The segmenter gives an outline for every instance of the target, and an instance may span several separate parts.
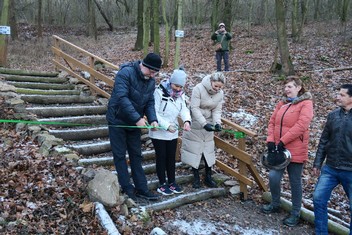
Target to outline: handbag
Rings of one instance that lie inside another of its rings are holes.
[[[214,46],[214,50],[217,51],[221,51],[222,49],[222,43],[225,36],[225,33],[222,37],[221,41],[219,42],[221,43],[215,42]]]

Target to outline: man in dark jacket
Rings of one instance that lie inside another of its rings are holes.
[[[109,125],[109,136],[113,154],[115,167],[118,175],[118,179],[122,189],[130,198],[136,200],[136,196],[151,200],[156,200],[160,197],[154,194],[149,191],[145,174],[142,165],[141,142],[141,128],[149,126],[148,121],[153,128],[158,126],[157,118],[154,106],[154,98],[155,82],[154,75],[158,72],[161,67],[162,63],[160,56],[150,52],[142,61],[130,62],[122,65],[115,78],[115,82],[111,97],[108,104],[108,109],[106,117]],[[134,186],[131,184],[126,159],[126,149],[128,152],[130,165]],[[147,116],[147,120],[143,117]]]
[[[229,71],[229,41],[231,40],[232,36],[229,32],[226,31],[224,23],[220,23],[217,30],[211,35],[211,39],[219,46],[216,50],[216,55],[217,71],[221,71],[221,64],[222,58],[224,61],[224,69],[225,71]]]
[[[345,84],[340,87],[340,90],[337,96],[337,105],[341,107],[329,113],[324,129],[321,136],[313,167],[313,171],[316,175],[320,175],[314,192],[313,199],[314,200],[315,228],[316,234],[323,235],[328,234],[328,225],[327,204],[333,189],[339,184],[341,184],[349,200],[350,211],[352,208],[352,84]],[[350,230],[352,232],[352,221],[351,219]],[[323,163],[326,158],[326,164],[322,167]]]

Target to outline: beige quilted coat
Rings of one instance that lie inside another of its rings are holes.
[[[188,164],[194,168],[198,169],[203,153],[209,167],[215,164],[215,155],[214,132],[208,132],[202,127],[208,123],[213,124],[221,124],[221,115],[223,99],[223,91],[216,92],[211,86],[210,75],[203,77],[202,82],[195,86],[192,92],[190,108],[192,119],[191,131],[184,131],[183,134],[181,152],[181,158],[182,162]]]

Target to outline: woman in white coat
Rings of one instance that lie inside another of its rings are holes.
[[[160,185],[157,191],[164,195],[170,195],[174,193],[182,193],[183,191],[180,186],[178,186],[175,180],[175,155],[177,147],[178,131],[178,117],[180,117],[184,123],[183,128],[184,131],[189,131],[190,129],[191,118],[189,109],[186,105],[185,95],[183,92],[183,88],[186,82],[187,74],[181,69],[176,69],[169,80],[162,81],[154,93],[155,103],[155,108],[159,125],[162,128],[155,131],[150,130],[149,135],[152,140],[155,149],[156,157],[156,169]],[[166,174],[167,178],[168,183],[166,183]]]
[[[214,131],[221,131],[221,117],[223,98],[224,95],[222,89],[225,83],[225,78],[224,74],[220,72],[216,72],[203,78],[202,82],[195,86],[192,92],[190,110],[191,108],[191,114],[192,120],[191,131],[183,133],[181,155],[182,162],[192,166],[194,177],[193,188],[200,188],[199,166],[202,158],[205,160],[205,176],[204,183],[209,187],[218,187],[211,177],[211,168],[215,163],[215,154]]]

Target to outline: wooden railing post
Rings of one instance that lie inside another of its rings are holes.
[[[246,184],[242,182],[240,182],[240,188],[241,196],[241,200],[247,200],[248,198],[248,189]],[[247,177],[248,174],[247,165],[243,162],[239,160],[239,173],[244,176]],[[238,144],[238,148],[243,151],[245,152],[246,148],[245,138],[240,138]]]
[[[94,71],[94,64],[95,60],[94,57],[90,56],[89,59],[89,65]],[[93,74],[90,74],[90,79],[89,79],[92,84],[95,84],[95,78]],[[93,95],[96,95],[96,91],[92,88],[90,88],[90,92],[91,91]]]

